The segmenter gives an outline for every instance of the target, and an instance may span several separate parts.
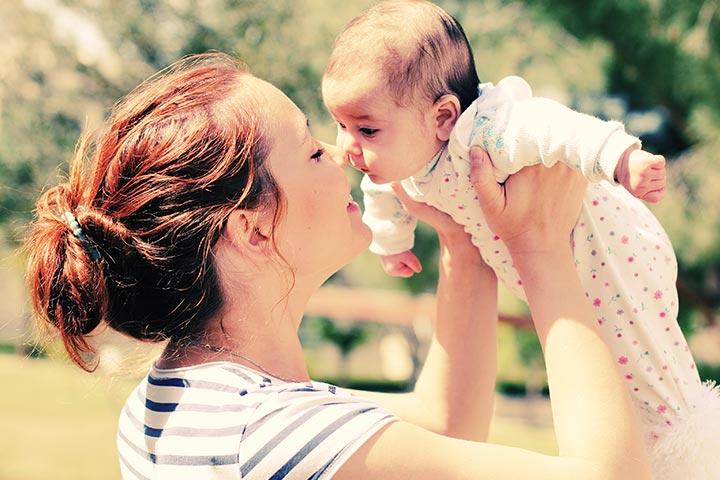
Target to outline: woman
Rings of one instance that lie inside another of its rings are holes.
[[[496,281],[460,227],[429,207],[408,206],[438,230],[441,253],[437,324],[428,359],[413,393],[396,395],[351,392],[309,379],[297,332],[307,300],[326,279],[367,247],[370,237],[342,171],[310,134],[306,117],[275,87],[246,73],[226,55],[211,54],[190,58],[138,87],[116,106],[86,168],[81,165],[86,143],[81,142],[68,182],[49,189],[37,203],[37,216],[29,242],[29,283],[38,315],[59,329],[71,358],[83,368],[92,369],[86,336],[102,322],[138,340],[169,341],[162,355],[127,401],[120,418],[118,445],[123,478],[495,478],[578,479],[648,478],[647,464],[638,430],[609,354],[592,329],[592,314],[578,283],[570,252],[556,252],[558,231],[568,237],[579,207],[584,182],[565,170],[530,169],[498,187],[478,151],[475,184],[488,221],[507,244],[524,282],[535,324],[545,352],[560,455],[555,457],[484,443],[490,418],[495,366]],[[514,198],[514,190],[533,187],[540,191],[531,209]]]

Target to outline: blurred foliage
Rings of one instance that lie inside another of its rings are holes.
[[[711,365],[704,363],[697,363],[698,373],[702,379],[710,380],[714,380],[718,384],[720,384],[720,365]]]
[[[596,0],[587,8],[578,8],[578,3],[572,0],[526,0],[527,4],[536,6],[550,19],[581,40],[601,39],[611,47],[612,53],[605,66],[608,93],[620,95],[626,99],[631,110],[663,108],[668,114],[673,134],[662,143],[666,154],[678,153],[701,139],[688,128],[688,121],[695,110],[701,107],[712,111],[716,122],[720,116],[720,98],[716,93],[720,87],[720,66],[718,52],[720,37],[717,2],[705,0],[650,1],[646,0]]]
[[[322,340],[328,341],[337,346],[342,357],[345,358],[356,348],[369,340],[373,329],[372,325],[365,323],[352,322],[346,323],[334,322],[327,318],[321,317],[313,317],[304,319],[303,324],[304,331]]]
[[[698,312],[703,319],[702,324],[716,322],[720,303],[720,172],[717,159],[718,140],[720,132],[720,18],[718,2],[710,0],[651,1],[647,0],[595,0],[584,9],[572,0],[526,0],[526,4],[534,6],[545,20],[556,23],[583,42],[601,41],[610,47],[610,53],[604,66],[608,94],[622,97],[630,115],[634,111],[656,111],[664,121],[656,131],[642,138],[647,146],[672,158],[669,195],[655,210],[665,226],[675,246],[679,262],[679,291],[682,299],[680,321],[687,333],[694,328],[693,312]]]
[[[237,54],[255,74],[284,90],[311,118],[316,135],[327,142],[334,138],[334,127],[323,107],[319,89],[321,75],[334,37],[348,20],[374,2],[330,0],[18,0],[0,3],[0,28],[5,34],[0,46],[0,224],[9,239],[19,240],[38,192],[63,173],[81,129],[97,128],[113,103],[149,75],[185,55],[215,49]],[[460,20],[473,46],[479,73],[483,81],[496,81],[509,73],[525,76],[538,94],[554,98],[584,111],[625,121],[630,131],[641,135],[647,147],[670,157],[670,184],[667,198],[654,209],[673,239],[680,263],[681,319],[685,331],[716,321],[720,302],[720,171],[716,161],[720,128],[720,26],[717,2],[709,0],[596,0],[589,4],[571,0],[449,0],[437,2]],[[362,286],[401,288],[417,293],[435,289],[437,240],[428,227],[419,227],[415,249],[424,266],[423,273],[407,280],[386,277],[374,256],[366,253],[332,280]],[[523,356],[532,357],[532,344],[519,339]],[[502,296],[504,308],[523,309]],[[358,175],[349,172],[358,199]]]
[[[300,326],[300,338],[305,349],[320,341],[328,342],[336,346],[340,355],[340,362],[337,374],[336,384],[342,386],[348,386],[352,380],[348,374],[350,354],[358,347],[371,340],[378,326],[364,322],[341,321],[337,319],[331,320],[323,316],[305,317]]]

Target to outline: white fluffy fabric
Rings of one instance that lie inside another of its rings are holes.
[[[713,381],[707,381],[700,390],[695,404],[696,408],[677,418],[671,427],[648,428],[648,432],[655,432],[659,435],[655,439],[652,433],[648,433],[648,446],[652,461],[654,480],[720,480],[720,386]]]

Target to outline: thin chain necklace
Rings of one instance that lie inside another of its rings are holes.
[[[262,372],[272,377],[291,383],[307,383],[309,380],[300,380],[284,377],[271,372],[250,358],[242,354],[226,348],[207,344],[203,344],[202,348],[218,353],[226,353],[232,356],[245,360]]]

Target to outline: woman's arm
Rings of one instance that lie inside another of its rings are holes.
[[[502,188],[495,182],[489,158],[484,158],[473,171],[473,181],[488,225],[506,244],[522,280],[537,332],[544,352],[552,399],[555,429],[561,454],[586,459],[595,458],[619,470],[611,472],[619,476],[623,469],[647,468],[644,446],[639,427],[622,379],[609,350],[596,330],[594,315],[579,281],[570,245],[570,234],[580,212],[580,199],[587,187],[587,183],[562,164],[553,172],[541,168],[529,169],[524,175],[527,184],[519,183],[512,176]]]
[[[449,479],[482,478],[507,479],[649,479],[649,467],[640,430],[609,351],[593,327],[593,316],[578,279],[569,245],[569,232],[576,218],[585,186],[578,174],[561,165],[551,168],[531,167],[510,178],[503,188],[496,184],[486,160],[480,169],[476,185],[486,219],[507,245],[523,280],[531,311],[545,354],[560,453],[557,457],[542,455],[518,449],[471,442],[440,436],[404,422],[392,423],[376,434],[354,454],[341,469],[336,478],[445,478]]]
[[[439,280],[437,290],[437,322],[425,365],[413,391],[423,405],[435,412],[435,417],[443,419],[441,433],[451,436],[470,440],[483,441],[487,439],[493,409],[497,364],[497,279],[492,269],[483,262],[477,247],[471,244],[467,235],[455,243],[440,236]]]
[[[394,187],[395,193],[402,201],[408,214],[429,224],[437,231],[440,245],[439,275],[437,293],[437,313],[433,336],[426,360],[413,392],[394,394],[355,390],[357,395],[374,400],[405,421],[444,435],[476,440],[486,440],[492,413],[496,368],[497,281],[494,273],[482,260],[478,249],[471,243],[469,235],[447,215],[432,207],[412,201],[400,187]],[[334,145],[323,144],[338,165],[345,166],[346,160]]]
[[[427,357],[413,392],[405,394],[393,394],[369,392],[357,392],[358,394],[375,400],[404,420],[435,432],[454,437],[482,441],[486,440],[492,412],[496,370],[497,282],[494,272],[482,260],[478,249],[471,243],[469,235],[447,215],[431,207],[412,201],[400,188],[397,193],[410,213],[434,227],[439,235],[439,275],[437,291],[437,312],[433,335]]]

